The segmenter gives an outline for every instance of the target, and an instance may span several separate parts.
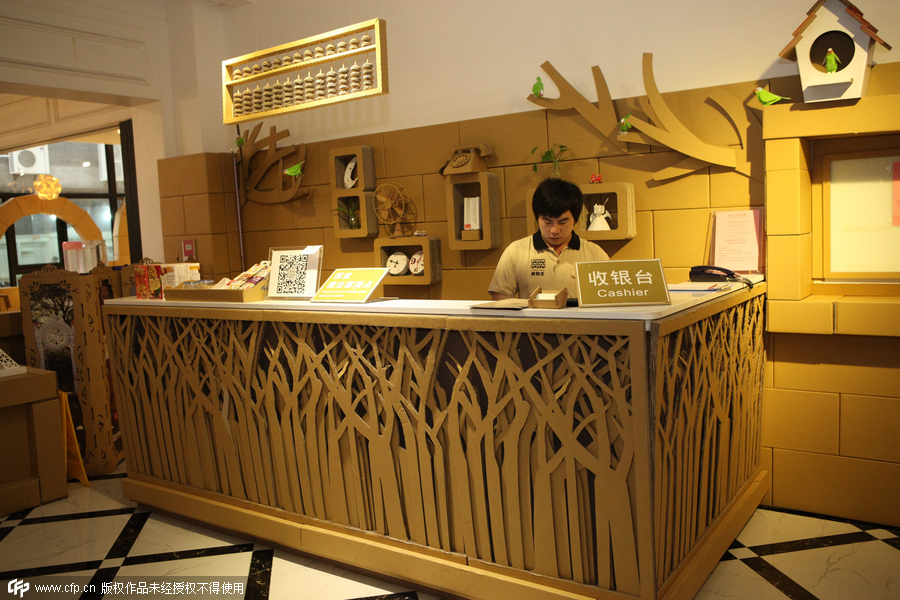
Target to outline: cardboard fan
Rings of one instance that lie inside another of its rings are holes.
[[[394,237],[412,235],[416,223],[417,213],[415,205],[408,196],[402,186],[390,183],[378,185],[374,192],[375,211],[379,222],[389,236]]]

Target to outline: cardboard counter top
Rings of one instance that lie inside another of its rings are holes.
[[[486,300],[418,300],[386,299],[363,304],[327,303],[312,303],[308,301],[268,300],[243,303],[173,301],[139,299],[132,297],[107,300],[103,311],[115,313],[117,307],[143,307],[157,310],[163,308],[216,309],[264,311],[291,311],[336,312],[365,314],[424,315],[498,318],[616,320],[641,320],[650,321],[661,318],[736,294],[742,293],[742,289],[711,293],[670,292],[671,304],[665,305],[621,306],[598,308],[573,307],[561,309],[524,308],[518,309],[493,309],[476,307],[486,303]],[[754,287],[753,291],[765,291],[765,284]]]

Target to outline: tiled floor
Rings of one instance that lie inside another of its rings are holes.
[[[177,585],[190,586],[210,597],[238,599],[344,600],[366,598],[434,600],[434,596],[344,570],[140,509],[122,496],[122,474],[93,480],[89,488],[70,482],[69,498],[0,518],[0,588],[27,598],[101,598],[123,597],[128,585],[157,582],[166,592],[177,592]],[[702,600],[733,599],[760,600],[900,600],[900,529],[759,508],[695,598]],[[65,585],[77,583],[80,587],[54,593],[38,590],[38,585]],[[81,592],[90,583],[100,593]],[[213,593],[213,580],[220,587]]]

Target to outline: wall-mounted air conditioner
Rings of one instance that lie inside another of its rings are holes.
[[[49,147],[46,145],[36,147],[18,151],[11,152],[9,155],[9,168],[11,174],[49,174]]]

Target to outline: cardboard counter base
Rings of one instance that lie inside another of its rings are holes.
[[[653,320],[588,318],[502,318],[430,314],[409,315],[270,310],[192,309],[118,302],[104,308],[129,465],[125,493],[132,500],[351,567],[451,595],[470,598],[691,598],[769,490],[768,474],[761,470],[760,424],[764,359],[762,347],[764,284],[752,290],[721,294],[685,310]]]

